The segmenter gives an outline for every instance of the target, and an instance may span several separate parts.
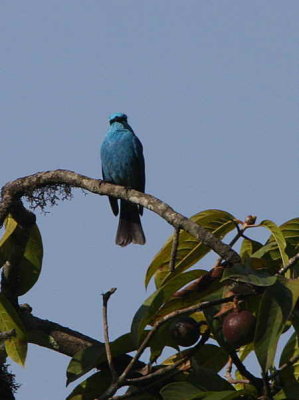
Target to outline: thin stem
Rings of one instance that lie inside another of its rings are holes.
[[[230,354],[232,360],[236,367],[239,371],[241,375],[248,379],[252,385],[254,385],[257,389],[259,391],[261,390],[263,386],[263,382],[262,379],[258,378],[257,378],[248,371],[240,359],[235,351],[232,351],[228,354]]]
[[[108,302],[110,297],[116,290],[116,288],[112,288],[107,292],[103,294],[102,293],[103,303],[102,312],[103,322],[103,326],[105,343],[105,347],[108,365],[111,373],[112,378],[112,382],[115,382],[117,379],[117,375],[113,365],[113,362],[109,337],[108,317],[107,314]]]

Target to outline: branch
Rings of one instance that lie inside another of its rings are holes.
[[[251,384],[256,387],[258,391],[262,391],[261,390],[263,387],[263,380],[259,378],[257,378],[248,371],[238,356],[235,351],[231,351],[229,354],[232,360],[236,367],[239,371],[241,375],[248,379]]]
[[[182,229],[209,247],[225,260],[234,264],[240,262],[240,257],[230,246],[225,244],[205,229],[191,220],[176,212],[167,204],[151,195],[142,193],[135,190],[112,184],[99,180],[90,178],[68,170],[55,170],[53,171],[41,172],[15,180],[6,184],[2,189],[2,200],[0,203],[0,224],[1,226],[14,204],[21,199],[22,196],[30,196],[36,190],[55,185],[65,185],[76,188],[80,188],[96,194],[107,195],[117,198],[123,199],[142,206],[156,213],[175,228]]]
[[[79,332],[73,330],[51,321],[38,318],[27,312],[22,311],[20,316],[28,334],[28,342],[44,347],[45,347],[70,357],[73,357],[77,352],[93,345],[104,345],[104,344]],[[131,356],[124,354],[114,358],[116,370],[120,372],[126,367],[132,358]],[[144,363],[139,361],[135,367],[141,370],[145,365]],[[107,363],[104,363],[97,366],[97,368],[102,369],[107,368]],[[46,340],[48,336],[53,340]]]
[[[299,261],[299,253],[296,254],[296,255],[289,259],[289,260],[288,264],[283,267],[278,271],[277,275],[282,275],[289,269],[293,266],[294,266],[297,261]]]
[[[117,375],[113,365],[112,355],[111,350],[109,338],[108,320],[107,313],[107,308],[109,299],[112,294],[116,292],[116,288],[112,288],[107,292],[102,295],[103,299],[103,308],[102,312],[103,316],[103,324],[105,343],[106,356],[107,358],[108,364],[111,374],[112,378],[112,382],[115,382],[117,378]]]

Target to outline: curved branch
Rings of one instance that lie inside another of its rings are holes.
[[[129,201],[133,203],[138,204],[157,214],[177,229],[183,229],[213,250],[225,260],[234,264],[240,262],[240,257],[230,246],[225,244],[208,231],[191,220],[173,210],[169,205],[162,201],[151,195],[142,193],[135,190],[116,185],[100,180],[90,178],[72,171],[59,169],[51,171],[41,172],[15,180],[6,184],[2,189],[2,199],[0,203],[0,226],[14,205],[26,194],[30,194],[36,190],[42,188],[52,185],[68,185],[76,188],[80,188],[99,195],[107,195]]]
[[[51,321],[38,318],[27,311],[23,311],[19,314],[26,329],[29,343],[32,343],[55,351],[68,356],[73,357],[77,352],[93,345],[104,345],[103,343],[81,333]],[[126,354],[122,354],[114,359],[115,367],[118,372],[120,372],[128,365],[132,358],[132,357]],[[146,365],[142,362],[138,361],[135,371],[141,369]],[[99,368],[107,368],[107,362],[97,366]]]

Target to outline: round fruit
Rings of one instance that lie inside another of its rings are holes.
[[[170,326],[170,333],[172,337],[176,344],[185,347],[191,346],[197,342],[200,336],[200,332],[196,321],[190,317],[180,317],[174,321]]]
[[[228,343],[235,348],[237,348],[253,341],[256,319],[250,311],[245,310],[237,311],[237,310],[228,314],[224,319],[222,328],[223,334],[227,342]]]

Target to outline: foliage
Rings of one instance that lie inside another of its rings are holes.
[[[299,250],[299,217],[278,226],[268,219],[257,225],[242,222],[229,213],[219,210],[207,210],[194,215],[191,219],[221,239],[237,228],[235,236],[231,243],[240,242],[240,263],[231,265],[219,259],[212,270],[204,257],[212,250],[184,231],[180,232],[174,267],[170,271],[173,237],[172,235],[153,259],[147,270],[145,280],[146,287],[153,278],[157,287],[135,313],[130,331],[109,344],[116,373],[120,376],[130,359],[123,366],[117,363],[120,357],[130,353],[139,355],[118,387],[129,386],[127,397],[138,400],[181,400],[204,399],[208,400],[257,399],[264,393],[262,378],[267,382],[272,398],[276,400],[299,398],[299,347],[298,343],[299,321],[298,299],[299,295],[298,262],[292,264],[291,268],[287,269],[288,263]],[[67,383],[74,382],[95,368],[96,371],[81,381],[68,397],[67,400],[90,400],[105,397],[114,383],[104,345],[95,345],[79,351],[70,361],[67,371]],[[23,365],[26,360],[27,336],[17,307],[2,293],[0,297],[0,333],[15,329],[15,336],[5,339],[5,348],[10,358]],[[27,241],[19,257],[17,294],[21,295],[30,290],[38,279],[42,263],[42,240],[38,229],[35,224],[27,235]],[[250,311],[255,317],[256,321],[253,341],[238,349],[232,348],[226,340],[222,328],[223,319],[231,312],[241,309]],[[22,228],[10,215],[5,224],[6,229],[0,243],[1,267],[15,257]],[[190,329],[196,329],[200,333],[198,342],[182,351],[171,331],[174,321],[186,321],[186,315],[195,321]],[[253,352],[256,356],[263,375],[256,377],[246,369],[246,357]],[[267,229],[271,232],[264,244],[250,239],[247,233],[254,229]],[[282,334],[294,331],[283,349],[278,366],[276,362],[277,346]],[[220,376],[223,369],[231,357],[236,365],[236,378]],[[146,347],[150,358],[144,360],[148,366],[140,362],[139,357]]]

